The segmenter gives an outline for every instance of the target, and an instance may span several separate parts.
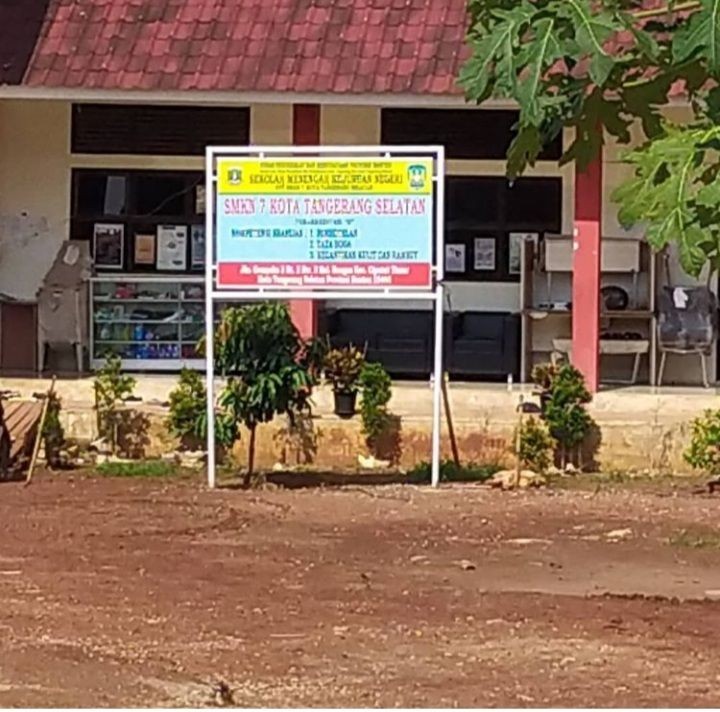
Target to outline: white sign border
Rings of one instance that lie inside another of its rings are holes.
[[[216,301],[319,300],[425,300],[435,303],[433,390],[432,406],[431,485],[437,488],[440,478],[441,413],[442,403],[444,308],[444,228],[445,146],[399,146],[210,146],[206,148],[206,203],[205,320],[206,324],[205,341],[207,407],[207,468],[208,486],[214,489],[216,485],[214,331],[214,306]],[[240,156],[260,158],[283,155],[288,156],[373,157],[411,156],[433,158],[433,181],[435,185],[435,253],[432,268],[435,283],[428,291],[356,290],[335,291],[324,289],[313,290],[269,289],[257,288],[234,290],[217,287],[215,207],[217,177],[216,160],[221,157]]]

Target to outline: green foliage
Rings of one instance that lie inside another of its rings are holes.
[[[189,438],[202,442],[206,439],[207,433],[206,397],[207,393],[203,379],[198,372],[184,368],[180,373],[178,385],[169,393],[169,416],[167,421],[168,429],[172,435],[183,440]]]
[[[43,426],[42,435],[45,452],[46,461],[50,467],[56,467],[59,463],[59,453],[65,441],[65,437],[64,430],[60,421],[61,405],[61,399],[53,392],[49,397],[47,412]]]
[[[107,357],[104,365],[97,373],[93,383],[99,435],[109,441],[113,453],[117,452],[118,438],[118,428],[121,418],[121,405],[132,396],[137,381],[132,377],[122,373],[122,366],[120,357],[114,353]]]
[[[547,471],[552,463],[553,455],[556,444],[543,423],[534,417],[530,417],[520,426],[518,454],[522,465],[538,473],[543,474]]]
[[[556,366],[546,365],[533,370],[533,379],[542,391],[541,403],[542,417],[548,428],[550,436],[562,446],[564,453],[582,443],[593,428],[594,422],[585,407],[593,398],[587,389],[582,374],[568,362]]]
[[[693,468],[714,476],[720,475],[720,410],[706,410],[703,415],[695,419],[692,423],[692,433],[690,443],[684,454],[685,459]]]
[[[700,0],[701,10],[695,13],[677,29],[673,44],[673,59],[677,62],[684,62],[694,59],[706,59],[710,72],[716,79],[720,77],[720,0]]]
[[[684,79],[693,95],[712,77],[720,78],[718,27],[720,0],[676,4],[674,11],[648,12],[641,0],[470,0],[471,29],[467,38],[473,53],[461,72],[460,81],[469,100],[480,103],[492,97],[516,100],[520,110],[517,135],[508,155],[508,173],[515,177],[537,158],[543,146],[557,137],[565,126],[579,129],[575,141],[563,158],[587,163],[603,142],[601,127],[622,141],[627,141],[629,126],[637,117],[647,129],[657,125],[658,107],[668,103],[671,84]],[[679,8],[692,13],[689,20],[680,22]]]
[[[539,387],[541,391],[545,392],[549,391],[552,386],[553,382],[558,370],[557,366],[548,362],[548,363],[536,365],[532,370],[531,379],[534,384]]]
[[[720,166],[717,152],[720,148],[720,126],[695,126],[675,127],[667,125],[662,136],[625,155],[625,159],[634,169],[634,177],[623,184],[613,193],[613,199],[620,204],[619,219],[627,228],[642,222],[647,225],[646,237],[655,249],[660,250],[673,243],[677,243],[682,266],[687,273],[697,277],[708,261],[714,270],[720,267]]]
[[[696,527],[692,529],[682,529],[675,533],[669,538],[668,543],[673,546],[698,549],[720,549],[720,532],[709,528],[702,528]]]
[[[96,469],[98,473],[106,476],[121,477],[164,477],[172,475],[176,473],[176,469],[175,464],[161,460],[147,460],[145,461],[123,461],[119,462],[109,461],[98,465]]]
[[[169,394],[170,412],[166,423],[171,434],[180,440],[182,445],[188,447],[204,447],[207,436],[207,414],[206,403],[207,393],[203,376],[197,372],[189,369],[183,369],[180,374],[178,385]],[[226,450],[233,445],[238,436],[237,428],[228,413],[223,410],[217,410],[215,418],[216,444]]]
[[[310,398],[319,370],[319,354],[315,342],[306,342],[301,338],[290,317],[287,307],[282,304],[265,303],[244,307],[225,310],[215,337],[216,369],[227,377],[227,384],[217,400],[228,420],[223,419],[227,439],[237,435],[237,427],[241,422],[250,432],[250,437],[246,483],[250,482],[253,472],[256,429],[259,424],[270,422],[278,415],[284,414],[292,419],[297,413],[310,411]]]
[[[445,460],[440,463],[440,482],[483,482],[488,480],[503,468],[498,464],[492,463],[484,464],[470,463],[459,466],[452,461]],[[417,465],[407,473],[407,482],[411,484],[429,484],[431,480],[431,465],[428,461]]]
[[[350,345],[342,348],[331,349],[324,355],[323,366],[325,376],[332,386],[334,391],[340,393],[353,393],[358,390],[361,373],[365,364],[365,351]]]
[[[630,126],[637,120],[650,143],[627,157],[635,169],[635,178],[617,193],[625,225],[648,223],[650,243],[659,248],[677,240],[685,269],[695,276],[708,261],[717,269],[718,261],[718,132],[720,108],[720,0],[669,0],[650,10],[643,0],[469,0],[471,56],[461,71],[460,81],[469,100],[480,104],[490,98],[515,100],[520,110],[515,136],[507,154],[507,174],[513,179],[536,161],[543,148],[569,128],[574,129],[575,139],[562,156],[562,162],[576,161],[581,169],[598,154],[607,133],[622,143],[630,143]],[[659,110],[670,103],[670,91],[679,85],[683,86],[695,110],[696,124],[664,128]]]
[[[382,365],[378,363],[364,363],[359,378],[359,384],[362,390],[360,410],[363,431],[370,449],[374,452],[379,439],[389,426],[392,416],[388,410],[388,404],[392,395],[392,380]]]

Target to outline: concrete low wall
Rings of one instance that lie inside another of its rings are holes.
[[[668,388],[664,389],[631,388],[604,391],[597,395],[590,409],[600,428],[602,439],[596,459],[602,469],[648,471],[653,473],[689,471],[681,455],[687,444],[690,421],[705,409],[720,407],[716,390]],[[366,454],[358,418],[344,422],[332,414],[332,393],[323,387],[314,394],[315,408],[311,431],[303,435],[288,432],[284,420],[259,428],[258,457],[260,465],[269,467],[278,462],[296,464],[311,460],[320,468],[357,466],[359,454]],[[504,387],[481,384],[451,384],[449,390],[452,415],[461,456],[464,461],[486,462],[506,459],[517,417],[516,410],[520,393],[530,392],[517,387],[511,392]],[[398,451],[400,463],[406,467],[430,459],[431,391],[427,384],[399,383],[394,386],[392,412],[399,417]],[[142,446],[148,454],[157,454],[175,447],[164,426],[167,410],[165,402],[177,379],[169,376],[138,377],[137,395],[143,400],[132,406],[147,418],[149,430]],[[63,402],[63,419],[68,437],[89,441],[96,435],[92,379],[59,381],[56,388]],[[3,379],[2,387],[27,395],[47,389],[47,381]],[[450,456],[449,437],[444,426],[442,442],[445,455]],[[239,446],[242,452],[248,438],[243,437]]]

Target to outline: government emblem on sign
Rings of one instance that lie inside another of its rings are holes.
[[[411,165],[408,169],[410,187],[414,190],[422,190],[426,187],[427,179],[427,170],[425,166],[421,165]]]
[[[242,170],[238,168],[233,168],[228,169],[228,173],[227,175],[229,185],[239,185],[242,181]]]

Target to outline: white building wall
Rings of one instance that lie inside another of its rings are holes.
[[[38,100],[1,100],[0,105],[0,292],[18,299],[33,299],[61,243],[69,235],[71,168],[98,168],[203,170],[203,157],[73,156],[70,152],[70,102]],[[321,139],[324,144],[375,144],[380,142],[380,108],[328,105],[322,110]],[[448,284],[449,302],[454,310],[517,311],[520,306],[520,286],[516,283],[473,283]],[[275,104],[251,106],[251,141],[255,144],[290,144],[292,140],[292,107]],[[605,192],[603,214],[605,236],[625,234],[617,221],[617,209],[610,199],[612,191],[628,172],[620,157],[623,148],[610,142],[605,151],[604,178]],[[572,233],[574,190],[573,168],[544,163],[530,170],[527,175],[561,177],[563,181],[563,233]],[[447,175],[504,175],[504,161],[466,161],[448,160]],[[692,359],[671,359],[667,371],[667,382],[693,382],[699,380],[699,369]],[[672,283],[689,285],[696,282],[682,273],[676,260],[671,260]],[[689,110],[678,107],[667,112],[674,121],[689,118]],[[405,308],[428,308],[427,303],[412,304],[407,302]],[[359,303],[354,306],[379,307],[377,302]],[[714,360],[709,371],[715,372]]]
[[[0,106],[0,292],[21,300],[32,300],[68,231],[70,196],[70,185],[68,172],[69,148],[69,104],[57,102],[34,103],[23,101],[1,101]]]

